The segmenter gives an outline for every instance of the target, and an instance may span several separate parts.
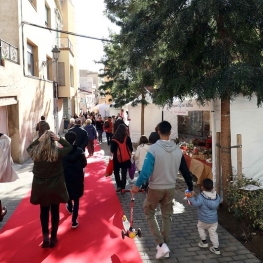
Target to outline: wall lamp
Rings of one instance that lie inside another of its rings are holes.
[[[55,46],[52,50],[53,57],[53,61],[43,61],[42,63],[42,67],[46,66],[53,63],[53,62],[57,62],[59,58],[60,52],[59,48],[58,48],[56,44]]]

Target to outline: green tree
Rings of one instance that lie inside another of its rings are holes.
[[[221,99],[221,117],[222,175],[223,189],[228,186],[228,176],[232,174],[231,156],[230,103],[241,93],[249,99],[255,94],[258,100],[258,106],[262,104],[263,96],[262,44],[263,14],[263,0],[187,0],[133,0],[127,1],[105,0],[107,11],[113,21],[117,22],[122,27],[119,38],[127,54],[127,63],[135,68],[146,55],[152,57],[149,65],[160,88],[153,95],[155,103],[162,105],[172,103],[173,98],[183,98],[187,96],[195,96],[202,102]]]
[[[116,41],[117,36],[112,36],[112,42],[104,45],[104,49],[105,55],[99,63],[103,63],[104,67],[103,73],[100,74],[100,77],[104,77],[103,85],[100,86],[101,94],[107,94],[111,95],[114,101],[114,107],[118,108],[126,104],[131,102],[132,106],[140,104],[142,105],[141,116],[141,133],[144,134],[144,108],[147,104],[147,101],[145,100],[146,86],[153,86],[153,72],[143,65],[136,67],[131,68],[127,63],[127,54],[124,50],[122,44],[118,41]]]

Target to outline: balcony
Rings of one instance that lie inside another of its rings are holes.
[[[63,37],[59,38],[59,49],[62,50],[69,50],[72,55],[73,57],[74,55],[73,50],[73,46],[70,40],[68,40],[70,39],[66,37]]]
[[[0,59],[4,59],[15,63],[18,63],[18,48],[1,39],[0,40]]]

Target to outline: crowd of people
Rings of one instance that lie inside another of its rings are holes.
[[[184,178],[189,194],[188,199],[198,210],[198,221],[197,228],[201,239],[197,246],[204,248],[208,247],[205,230],[208,230],[213,246],[209,248],[212,253],[220,254],[217,230],[217,207],[219,206],[220,198],[213,188],[213,182],[209,179],[204,180],[201,187],[201,193],[196,198],[194,195],[192,177],[181,150],[174,141],[169,139],[171,132],[171,124],[166,121],[160,122],[148,138],[143,134],[140,138],[139,145],[132,156],[133,147],[128,128],[124,122],[121,113],[116,117],[111,115],[104,121],[100,115],[96,116],[92,113],[87,117],[83,114],[74,116],[70,121],[67,132],[64,139],[51,131],[43,115],[36,128],[40,136],[28,146],[27,150],[34,163],[32,188],[30,200],[32,204],[40,206],[40,220],[43,237],[42,248],[54,247],[58,241],[57,236],[59,221],[59,203],[65,203],[68,213],[72,214],[72,228],[77,228],[79,224],[78,219],[79,202],[84,190],[84,169],[87,163],[85,153],[86,147],[90,158],[94,153],[94,141],[102,142],[102,135],[105,131],[107,143],[110,147],[110,152],[113,159],[113,171],[116,183],[116,192],[125,193],[126,183],[128,170],[131,166],[131,160],[134,159],[139,175],[131,190],[135,195],[141,188],[147,192],[143,206],[144,212],[156,245],[156,259],[169,257],[170,250],[168,246],[170,241],[171,219],[173,212],[173,200],[175,196],[175,186],[179,170]],[[6,159],[9,170],[0,170],[0,182],[15,181],[18,177],[11,168],[10,152],[5,150],[7,156],[1,159]],[[0,133],[0,141],[1,149],[7,148],[10,143],[9,137]],[[156,207],[160,205],[162,221],[161,229],[156,218]],[[0,221],[6,212],[6,207],[2,208],[0,200]],[[51,231],[49,234],[49,214],[51,214]]]

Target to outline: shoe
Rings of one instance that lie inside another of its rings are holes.
[[[208,247],[208,245],[207,241],[204,241],[200,240],[200,242],[198,244],[199,247],[204,248]]]
[[[121,189],[121,194],[124,195],[125,193],[125,189]]]
[[[78,227],[79,225],[78,221],[74,222],[72,222],[72,228],[74,229]]]
[[[7,208],[5,207],[3,207],[2,210],[0,217],[0,222],[2,222],[4,218],[4,217],[7,213]]]
[[[164,258],[169,258],[169,253],[168,253],[166,254],[165,254]]]
[[[117,187],[116,192],[120,192],[121,191],[121,187]]]
[[[66,204],[66,209],[70,215],[71,213],[72,215],[72,209],[70,210],[68,206],[68,204]]]
[[[156,259],[160,259],[161,258],[166,256],[164,255],[167,255],[170,251],[167,245],[165,244],[167,243],[163,243],[161,247],[159,245],[155,248],[157,248]]]
[[[58,240],[57,241],[57,237],[51,237],[50,244],[50,248],[56,247],[55,246],[56,244]]]
[[[50,234],[43,234],[43,242],[41,246],[43,248],[48,248],[50,246],[49,235]]]
[[[211,245],[210,250],[211,252],[217,255],[220,255],[221,253],[219,249],[212,246]]]

